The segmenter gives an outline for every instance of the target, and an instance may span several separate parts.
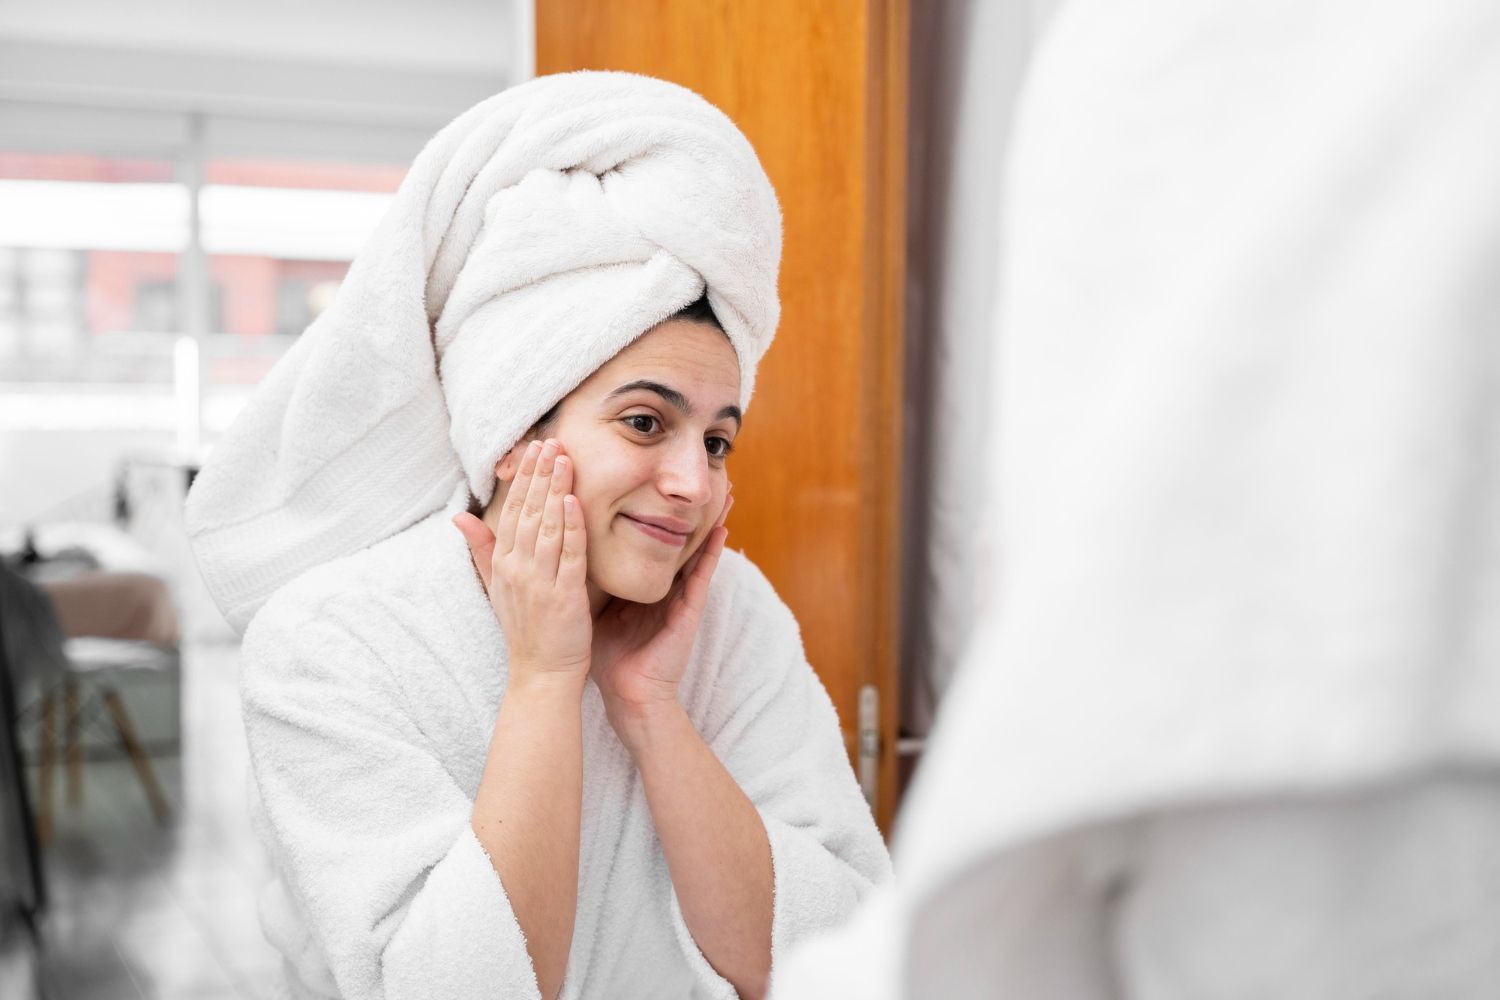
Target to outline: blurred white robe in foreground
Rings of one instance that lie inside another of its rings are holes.
[[[1491,0],[1276,2],[1075,0],[1058,13],[1023,91],[1006,202],[995,421],[995,571],[986,620],[946,701],[895,838],[897,881],[842,934],[811,947],[779,971],[772,996],[1098,998],[1500,996],[1500,101],[1500,7]]]

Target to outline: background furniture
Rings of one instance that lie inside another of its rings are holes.
[[[49,641],[31,625],[42,614],[34,588],[28,589],[22,577],[0,561],[0,850],[4,863],[0,871],[0,897],[7,908],[21,915],[34,945],[37,941],[37,923],[46,905],[47,898],[41,854],[15,723],[18,712],[15,678],[31,668],[22,664],[37,658],[51,659],[60,654],[56,648],[48,650]]]
[[[63,755],[66,769],[67,801],[73,809],[83,805],[83,732],[89,727],[102,726],[101,714],[107,713],[111,739],[117,739],[129,758],[157,822],[165,826],[172,814],[119,690],[121,676],[134,671],[180,672],[180,654],[178,648],[142,640],[112,639],[85,636],[66,639],[62,647],[68,668],[62,678],[42,693],[37,704],[40,716],[38,802],[38,836],[44,846],[49,842],[53,823],[53,774],[56,744],[55,710],[60,692],[63,709]]]

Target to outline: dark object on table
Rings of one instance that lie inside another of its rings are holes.
[[[18,564],[23,567],[30,566],[39,562],[43,559],[35,543],[35,533],[29,526],[24,533],[23,545],[19,555]]]

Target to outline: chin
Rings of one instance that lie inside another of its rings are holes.
[[[652,604],[665,598],[674,581],[674,575],[664,575],[658,572],[641,572],[638,568],[636,572],[623,572],[591,574],[594,583],[603,591],[613,597],[635,603]]]

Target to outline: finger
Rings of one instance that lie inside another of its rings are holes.
[[[703,552],[708,544],[714,530],[712,527],[709,533],[679,571],[680,578],[685,579],[691,576],[701,558]],[[718,519],[713,528],[723,527],[734,501],[732,496],[726,496],[725,504]]]
[[[530,559],[533,555],[558,450],[556,442],[550,439],[543,444],[537,459],[535,468],[522,503],[516,530],[515,543],[512,551],[518,553],[525,559]]]
[[[544,505],[533,561],[543,579],[554,580],[558,570],[564,531],[564,498],[571,487],[571,474],[570,463],[566,456],[559,455],[556,459]]]
[[[586,532],[581,506],[575,496],[570,494],[564,498],[564,534],[557,578],[560,585],[572,587],[581,587],[585,585],[587,564],[586,553]]]
[[[679,570],[676,578],[678,582],[685,580],[691,576],[702,556],[703,549],[712,533],[712,529],[709,536],[705,537],[704,543],[699,546]]]
[[[495,545],[495,536],[482,520],[467,512],[459,512],[452,520],[466,542],[486,588],[488,590],[491,578],[491,566]]]
[[[497,546],[502,554],[507,554],[514,548],[516,532],[525,500],[541,449],[541,442],[532,441],[524,452],[516,474],[509,485],[496,530]]]
[[[715,526],[705,544],[691,573],[685,578],[682,595],[685,602],[695,614],[700,613],[706,602],[710,582],[721,556],[729,530],[721,526]]]

